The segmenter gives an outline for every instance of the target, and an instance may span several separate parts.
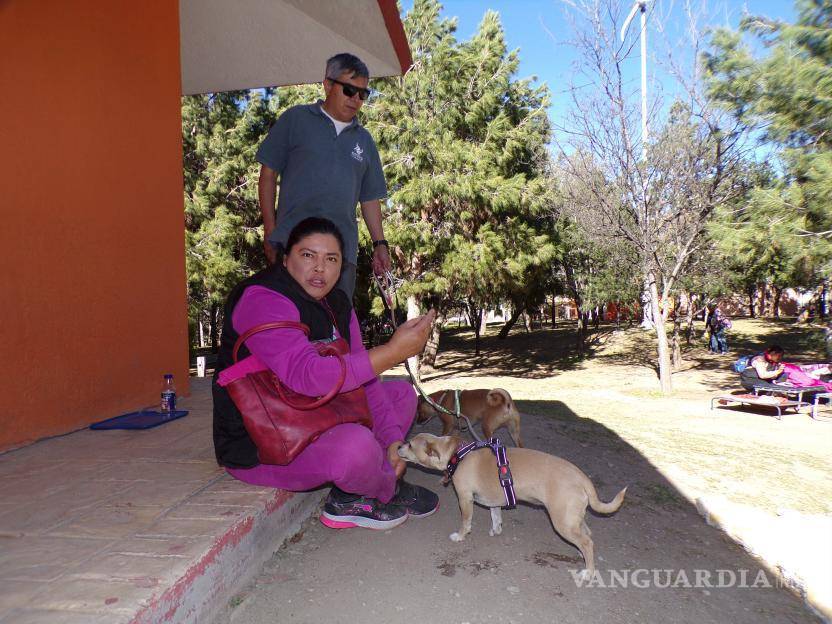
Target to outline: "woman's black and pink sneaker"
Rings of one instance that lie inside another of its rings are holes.
[[[439,500],[438,495],[426,488],[400,480],[397,485],[396,492],[390,502],[389,505],[405,509],[408,516],[419,517],[427,517],[434,513],[439,507]]]
[[[328,527],[336,529],[359,527],[381,530],[393,528],[401,524],[407,520],[408,516],[407,510],[399,506],[382,503],[376,499],[348,494],[333,486],[328,496],[319,520]]]

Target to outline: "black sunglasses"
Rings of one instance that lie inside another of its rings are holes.
[[[362,101],[367,100],[370,94],[370,89],[358,87],[332,78],[326,78],[330,81],[341,86],[344,94],[348,98],[353,98],[357,93]]]

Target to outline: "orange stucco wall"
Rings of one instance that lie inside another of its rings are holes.
[[[178,2],[169,1],[134,2],[89,0],[0,0],[0,311],[0,451],[46,436],[62,433],[129,410],[156,403],[163,372],[174,372],[180,393],[187,393],[187,329],[184,255]]]

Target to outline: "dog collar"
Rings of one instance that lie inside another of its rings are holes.
[[[498,478],[503,489],[506,501],[505,509],[512,509],[516,507],[516,499],[506,448],[498,438],[493,437],[486,441],[477,441],[460,446],[450,458],[445,470],[444,484],[446,484],[452,480],[453,475],[464,457],[472,451],[487,448],[491,449],[497,459],[498,471]]]

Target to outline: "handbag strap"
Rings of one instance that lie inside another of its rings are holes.
[[[340,375],[334,386],[324,395],[314,402],[302,405],[293,403],[284,393],[282,381],[274,374],[275,386],[281,398],[286,404],[295,409],[306,410],[316,409],[330,401],[341,389],[346,379],[346,364],[342,356],[333,349],[328,351],[327,355],[333,355],[338,359],[340,366]],[[238,350],[247,339],[253,335],[262,331],[273,329],[299,329],[308,337],[310,330],[306,324],[293,321],[276,321],[259,325],[248,330],[239,337],[235,343],[232,354],[233,362],[237,362]]]
[[[310,332],[309,327],[303,323],[292,321],[276,321],[258,325],[249,329],[239,337],[235,343],[232,354],[233,363],[237,363],[238,359],[238,353],[239,349],[248,338],[255,334],[266,330],[288,328],[301,330],[307,337]]]

